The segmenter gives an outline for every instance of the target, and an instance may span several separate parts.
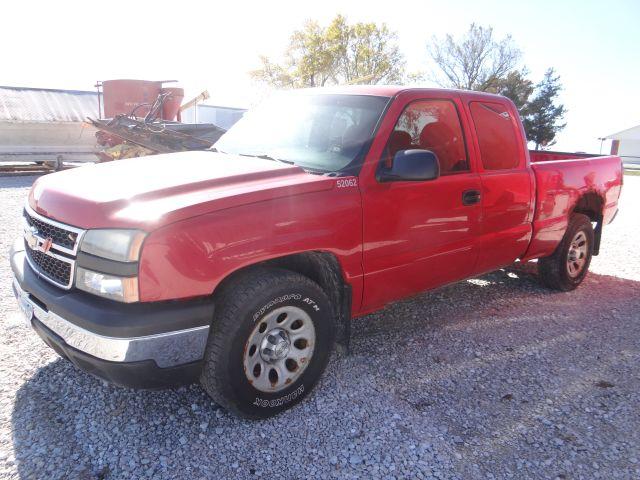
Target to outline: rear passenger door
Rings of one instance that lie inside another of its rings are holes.
[[[532,192],[533,186],[532,176],[526,163],[525,142],[517,113],[512,105],[499,99],[487,101],[486,97],[478,100],[470,100],[467,104],[476,135],[475,147],[480,160],[478,164],[482,191],[483,216],[479,246],[479,255],[476,271],[481,272],[489,271],[510,264],[525,253],[531,238],[531,223],[533,212]]]

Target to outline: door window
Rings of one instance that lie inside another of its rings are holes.
[[[443,175],[468,171],[469,165],[460,120],[454,103],[448,100],[419,100],[408,105],[401,115],[389,139],[382,159],[387,167],[391,166],[394,155],[400,150],[415,149],[423,149],[432,151],[438,158],[440,166],[440,174]]]
[[[518,140],[511,115],[505,106],[496,103],[478,102],[470,102],[470,108],[478,139],[483,166],[485,170],[499,170],[517,168],[520,157]]]

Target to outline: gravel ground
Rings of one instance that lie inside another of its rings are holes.
[[[555,293],[538,286],[534,264],[506,269],[414,298],[354,322],[352,356],[334,355],[320,385],[304,403],[271,421],[245,422],[216,407],[198,386],[162,392],[133,391],[110,386],[81,372],[55,355],[35,334],[23,327],[10,291],[7,251],[17,231],[20,210],[33,177],[0,178],[1,219],[0,309],[0,478],[95,479],[146,478],[444,478],[448,479],[505,478],[585,479],[640,478],[640,255],[635,241],[640,231],[640,177],[626,177],[620,215],[605,232],[602,255],[594,260],[592,272],[577,292]]]

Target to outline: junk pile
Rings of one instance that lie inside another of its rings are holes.
[[[192,150],[204,150],[210,148],[226,130],[214,124],[200,123],[180,123],[180,114],[184,109],[195,106],[197,102],[208,98],[208,93],[204,92],[194,99],[181,106],[184,93],[181,88],[163,88],[164,81],[159,82],[135,80],[112,80],[98,83],[97,87],[103,89],[104,119],[87,119],[98,130],[96,134],[97,142],[101,149],[96,154],[101,162],[158,154]]]

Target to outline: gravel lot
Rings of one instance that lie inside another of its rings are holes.
[[[510,268],[414,298],[354,322],[352,356],[335,355],[320,385],[303,404],[277,418],[257,423],[240,420],[215,406],[198,386],[162,392],[133,391],[109,386],[79,371],[61,359],[32,332],[23,327],[10,288],[9,246],[18,232],[20,210],[33,177],[0,177],[0,239],[2,247],[0,294],[0,478],[95,479],[146,478],[445,478],[449,479],[502,478],[589,479],[640,478],[640,255],[636,240],[640,231],[640,177],[626,177],[620,215],[605,231],[602,254],[594,260],[591,274],[577,292],[556,294],[537,285],[534,264]]]

